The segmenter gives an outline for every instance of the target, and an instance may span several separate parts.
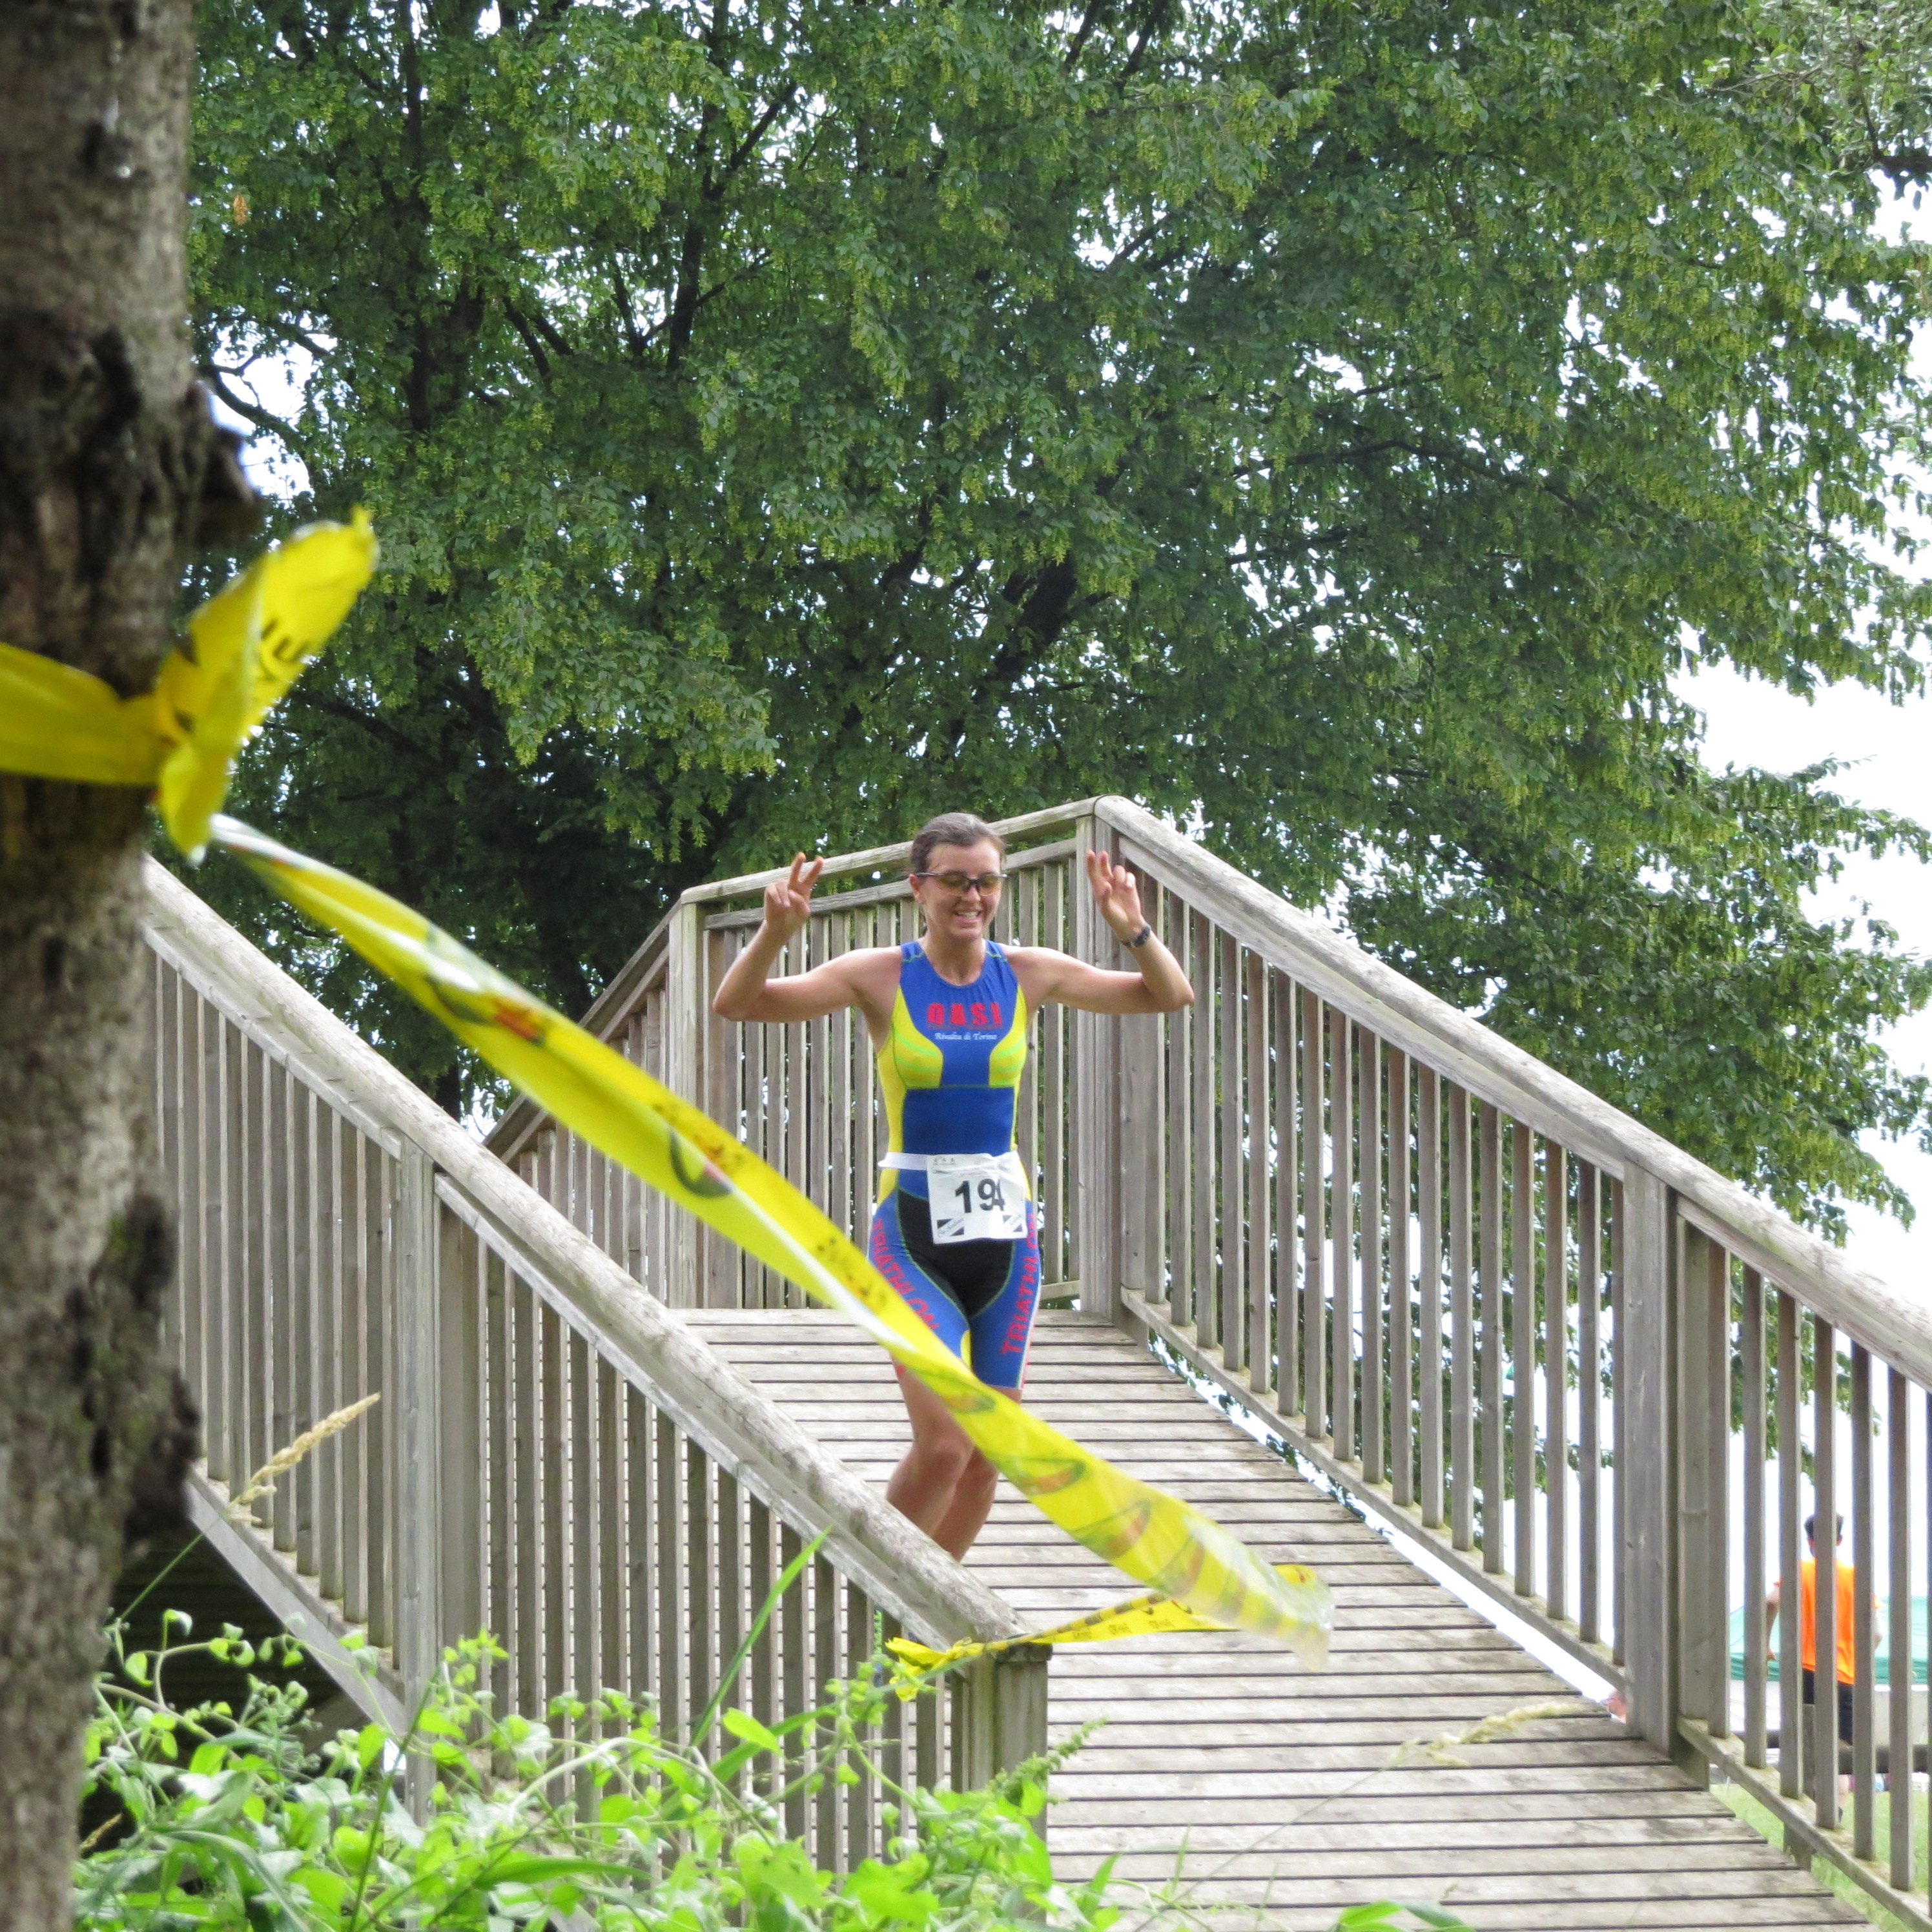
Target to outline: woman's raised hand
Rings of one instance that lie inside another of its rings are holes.
[[[1111,929],[1122,941],[1130,940],[1138,934],[1145,922],[1136,876],[1124,866],[1116,865],[1106,852],[1090,851],[1086,856],[1087,869],[1096,906]]]
[[[805,926],[810,916],[812,892],[824,868],[823,859],[808,860],[802,852],[795,856],[787,879],[768,884],[765,890],[763,917],[765,928],[782,942],[790,939]]]

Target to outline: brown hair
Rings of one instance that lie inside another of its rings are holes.
[[[994,844],[1004,860],[1006,846],[1003,837],[975,814],[958,812],[943,814],[930,820],[916,834],[911,844],[910,870],[916,874],[925,871],[933,850],[941,846],[968,847],[983,842]]]

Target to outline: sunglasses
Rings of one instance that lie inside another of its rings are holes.
[[[1004,872],[992,872],[975,875],[957,871],[922,872],[912,874],[915,878],[934,880],[947,892],[962,896],[976,886],[985,897],[995,896],[1000,890],[1008,875]]]

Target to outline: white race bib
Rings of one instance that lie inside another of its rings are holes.
[[[940,1245],[981,1240],[1023,1240],[1027,1233],[1027,1198],[1019,1162],[1012,1155],[929,1155],[925,1159],[933,1238]]]

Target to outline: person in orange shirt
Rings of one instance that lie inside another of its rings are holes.
[[[1847,1744],[1853,1736],[1853,1682],[1856,1673],[1854,1568],[1841,1555],[1834,1555],[1834,1646],[1838,1735]],[[1800,1570],[1799,1644],[1803,1703],[1808,1707],[1816,1705],[1816,1570],[1814,1516],[1807,1518],[1804,1527],[1808,1545],[1815,1553],[1802,1560]],[[1780,1602],[1782,1578],[1771,1589],[1767,1599],[1767,1637],[1774,1630]],[[1835,1518],[1834,1552],[1842,1536],[1843,1517]]]

